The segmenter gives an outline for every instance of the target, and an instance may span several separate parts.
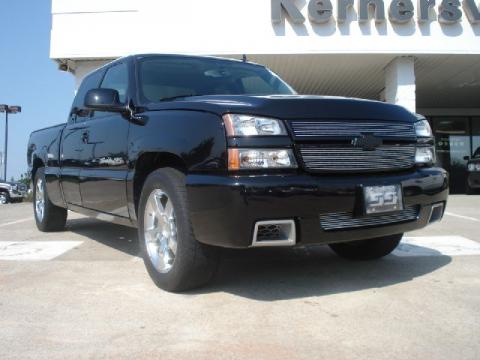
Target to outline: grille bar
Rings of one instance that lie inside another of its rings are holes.
[[[388,121],[361,121],[357,120],[352,122],[344,121],[335,121],[329,120],[327,121],[291,121],[290,124],[295,138],[320,138],[343,137],[355,137],[360,136],[364,133],[371,133],[377,136],[388,139],[406,139],[413,140],[417,137],[412,123],[407,123]]]
[[[324,214],[320,215],[320,223],[324,231],[344,230],[367,227],[384,225],[403,222],[412,221],[416,220],[418,218],[419,210],[419,206],[412,206],[398,212],[387,214],[374,214],[359,218],[355,218],[352,212],[343,212]]]
[[[299,150],[306,168],[306,169],[316,171],[364,171],[383,170],[406,169],[414,166],[415,156],[415,145],[383,145],[372,151],[364,151],[363,149],[350,146],[326,146],[328,145],[308,146],[304,145],[299,146]]]

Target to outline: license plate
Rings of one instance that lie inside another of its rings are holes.
[[[368,186],[364,187],[364,194],[365,214],[374,214],[388,212],[398,211],[403,209],[403,204],[401,186],[399,185],[390,185],[386,186]]]

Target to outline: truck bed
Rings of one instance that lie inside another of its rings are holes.
[[[33,164],[36,159],[41,160],[46,165],[51,161],[59,162],[59,151],[60,139],[62,132],[66,125],[66,123],[56,125],[37,130],[31,133],[28,144],[27,155],[27,161],[30,170],[32,168]],[[35,159],[31,157],[34,152],[38,158]]]

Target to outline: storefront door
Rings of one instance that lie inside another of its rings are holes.
[[[447,170],[450,174],[450,193],[464,193],[466,189],[467,167],[466,169],[467,161],[463,158],[471,155],[471,143],[470,120],[468,117],[433,117],[431,120],[435,135],[437,159],[437,164]]]
[[[472,119],[471,117],[472,137],[472,154],[480,152],[480,117],[473,117]]]

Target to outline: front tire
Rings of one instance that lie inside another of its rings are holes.
[[[36,173],[33,186],[33,207],[37,228],[43,232],[51,232],[64,230],[67,217],[67,209],[55,206],[50,200],[45,185],[45,179],[44,168],[39,168]]]
[[[0,205],[7,204],[10,202],[10,197],[8,193],[3,191],[1,192],[0,193]]]
[[[390,254],[399,244],[404,234],[397,234],[378,238],[339,243],[329,245],[332,250],[338,255],[349,260],[372,260],[380,258]]]
[[[478,189],[472,188],[467,182],[466,189],[466,194],[469,195],[474,195],[478,193],[479,192]]]
[[[188,211],[184,174],[174,168],[163,168],[150,173],[145,182],[140,196],[138,216],[140,248],[145,265],[150,276],[156,285],[165,290],[173,292],[183,291],[204,285],[213,277],[218,263],[218,249],[202,244],[195,239]]]

